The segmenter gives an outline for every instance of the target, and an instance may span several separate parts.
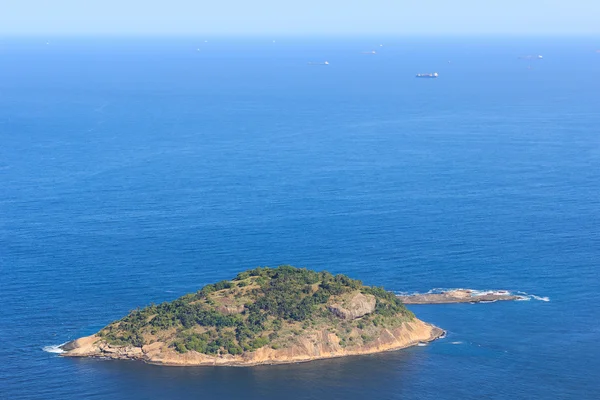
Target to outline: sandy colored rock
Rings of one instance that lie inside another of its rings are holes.
[[[355,294],[349,299],[339,304],[333,304],[327,308],[337,316],[343,319],[350,320],[362,317],[373,312],[375,310],[376,300],[373,295],[367,295],[360,293]]]
[[[99,344],[100,338],[95,335],[80,338],[74,341],[72,341],[60,347],[63,350],[69,352],[69,355],[76,356],[84,356],[93,355],[97,353],[99,349]]]
[[[221,305],[216,308],[217,311],[226,315],[238,314],[243,312],[244,310],[244,305]]]

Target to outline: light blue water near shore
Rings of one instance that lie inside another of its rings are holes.
[[[595,303],[600,287],[600,71],[599,39],[340,39],[334,40],[264,39],[81,39],[0,39],[0,399],[190,399],[194,398],[301,399],[549,399],[597,399],[600,395],[600,313]],[[137,306],[174,299],[216,280],[231,278],[241,269],[284,263],[339,272],[395,291],[425,291],[441,287],[513,290],[548,297],[550,301],[410,307],[421,318],[448,330],[448,337],[430,345],[391,353],[283,366],[250,368],[165,368],[130,362],[64,359],[42,349],[91,333]],[[438,80],[417,80],[414,73],[439,71]],[[543,54],[541,61],[518,60],[527,54]],[[329,66],[307,65],[328,60]],[[377,55],[360,54],[375,49]]]

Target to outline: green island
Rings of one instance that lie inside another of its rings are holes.
[[[148,362],[169,365],[249,365],[307,361],[314,359],[392,350],[435,339],[443,333],[440,329],[418,320],[394,294],[379,287],[364,286],[361,281],[346,276],[285,266],[274,268],[258,268],[239,273],[233,280],[206,285],[197,292],[183,296],[176,300],[135,310],[123,318],[110,324],[94,335],[65,344],[63,348],[65,356],[98,356],[127,359],[138,359]]]

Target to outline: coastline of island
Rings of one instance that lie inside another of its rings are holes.
[[[397,350],[430,342],[445,336],[444,330],[416,318],[396,295],[381,288],[367,286],[344,275],[335,275],[287,266],[275,268],[260,268],[240,273],[235,279],[206,286],[197,292],[182,297],[174,301],[135,310],[121,320],[113,322],[95,334],[72,341],[60,346],[64,357],[95,357],[125,360],[137,360],[152,364],[171,366],[247,366],[294,363],[339,357],[369,354]]]
[[[124,347],[116,346],[111,346],[95,335],[78,339],[60,347],[65,351],[61,356],[68,357],[89,357],[120,360],[137,360],[150,364],[166,366],[228,366],[243,367],[297,363],[350,356],[365,355],[398,350],[431,342],[444,337],[447,332],[437,327],[417,320],[394,330],[388,330],[379,338],[366,346],[352,349],[345,349],[341,347],[337,336],[326,332],[322,332],[312,338],[308,337],[299,339],[297,346],[285,349],[264,348],[239,356],[226,355],[210,356],[195,352],[180,354],[172,350],[164,343],[157,342],[140,348],[131,346]]]

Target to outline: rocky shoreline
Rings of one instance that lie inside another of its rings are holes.
[[[84,337],[68,343],[60,347],[64,351],[60,356],[69,357],[93,357],[126,360],[137,360],[152,364],[167,366],[234,366],[245,367],[249,366],[283,364],[305,362],[322,359],[369,354],[397,350],[429,342],[444,337],[445,331],[430,324],[416,319],[397,328],[383,330],[381,335],[368,343],[360,346],[341,347],[339,337],[327,330],[299,337],[294,346],[282,349],[275,349],[267,347],[237,356],[232,355],[212,356],[191,351],[184,354],[180,354],[164,343],[156,342],[142,347],[126,346],[114,346],[107,343],[100,337],[95,335]]]
[[[95,334],[72,341],[59,347],[63,357],[93,357],[121,360],[137,360],[152,364],[171,366],[247,366],[296,363],[330,358],[370,354],[401,349],[424,344],[445,336],[443,329],[417,319],[394,294],[379,287],[364,286],[362,282],[340,274],[334,275],[326,271],[319,272],[285,265],[275,268],[261,267],[241,272],[232,280],[206,285],[195,293],[187,294],[175,300],[134,310],[124,317],[111,323]]]
[[[469,289],[458,289],[456,290],[451,290],[439,293],[431,293],[407,295],[398,295],[397,297],[401,299],[404,304],[440,304],[463,303],[486,303],[500,301],[512,301],[526,299],[522,296],[512,295],[511,293],[504,291],[500,291],[484,293],[483,294]]]
[[[393,351],[433,341],[445,337],[446,331],[415,318],[393,329],[383,329],[379,335],[367,343],[351,346],[342,346],[337,335],[327,330],[309,332],[297,337],[293,346],[277,349],[266,346],[257,350],[239,355],[209,355],[192,351],[181,354],[166,343],[158,341],[140,347],[111,345],[99,335],[93,335],[75,340],[60,346],[63,357],[91,357],[121,360],[136,360],[151,364],[167,366],[237,366],[241,367],[306,362],[315,360]],[[525,298],[504,291],[482,292],[466,289],[459,289],[440,292],[397,296],[405,304],[431,304],[480,303],[521,300]],[[375,306],[373,299],[361,299],[368,310],[362,310],[358,307],[348,310],[334,303],[329,307],[330,311],[341,318],[354,319],[372,312]]]

